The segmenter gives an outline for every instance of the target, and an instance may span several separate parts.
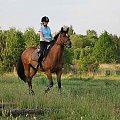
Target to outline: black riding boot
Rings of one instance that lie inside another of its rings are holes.
[[[42,53],[38,59],[38,63],[40,66],[41,68],[42,66],[42,59],[43,61]]]
[[[36,64],[35,69],[38,69],[40,65],[41,68],[42,66],[42,61],[43,57],[41,56],[43,56],[41,51],[39,51],[38,56],[39,56],[37,66]]]

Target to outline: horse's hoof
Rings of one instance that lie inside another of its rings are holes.
[[[49,89],[50,90],[49,86],[45,91],[45,93],[48,93]]]
[[[31,95],[35,95],[34,91],[32,90],[28,93]]]
[[[30,94],[33,95],[35,95],[35,93]]]
[[[58,88],[58,92],[62,93],[62,89],[60,88]]]

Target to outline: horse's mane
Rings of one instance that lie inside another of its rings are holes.
[[[55,40],[56,41],[60,33],[59,31],[53,38],[53,40]]]
[[[51,46],[50,44],[51,48],[55,43],[57,41],[58,37],[61,32],[58,32],[53,38],[52,42],[51,40]]]

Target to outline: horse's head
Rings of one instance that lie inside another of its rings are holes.
[[[71,48],[72,46],[72,44],[70,40],[70,36],[65,32],[61,32],[58,37],[57,42],[56,40],[56,44],[58,44],[62,46],[67,46],[65,47]]]

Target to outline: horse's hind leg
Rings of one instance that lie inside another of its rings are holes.
[[[32,88],[32,79],[35,74],[36,74],[37,70],[36,70],[31,67],[30,71],[30,75],[28,83],[29,89],[29,94],[35,95],[35,94]]]
[[[46,91],[45,89],[45,93],[47,93],[53,85],[52,75],[50,71],[50,70],[46,71],[45,72],[49,81],[49,86],[48,84]]]
[[[27,81],[29,89],[29,94],[30,94],[34,95],[34,91],[32,89],[32,78],[36,73],[36,71],[32,69],[30,69],[30,65],[28,64],[24,64],[25,72],[26,78],[27,76]]]

